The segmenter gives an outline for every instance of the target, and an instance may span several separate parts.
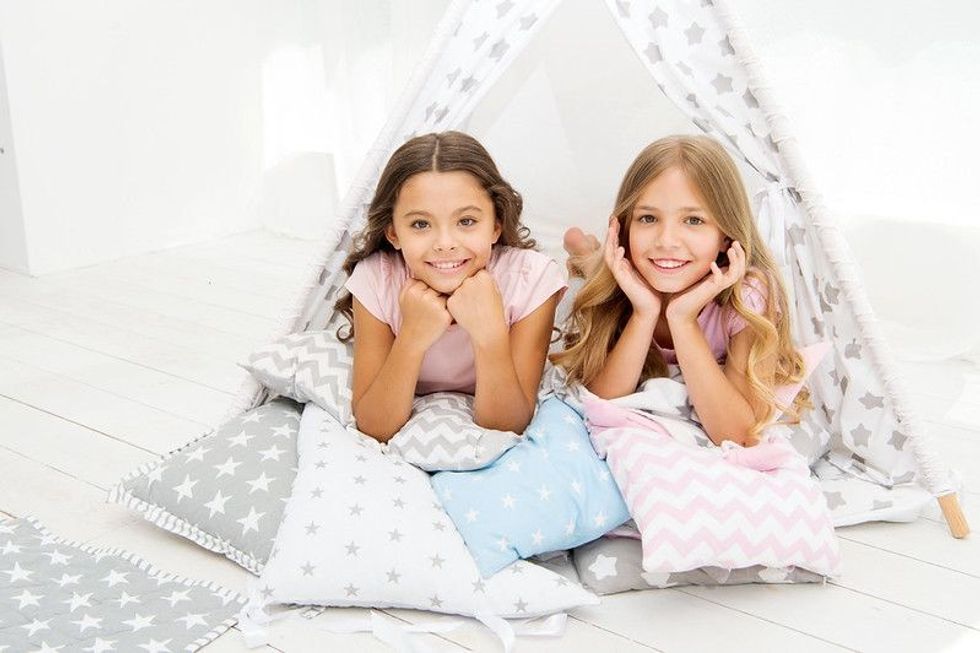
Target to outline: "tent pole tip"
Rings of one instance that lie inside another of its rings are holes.
[[[969,525],[962,510],[956,493],[951,493],[938,497],[938,502],[944,517],[954,538],[961,539],[966,537],[970,531]]]

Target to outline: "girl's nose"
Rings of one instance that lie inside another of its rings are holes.
[[[455,239],[452,234],[447,231],[439,233],[435,245],[435,249],[438,251],[448,251],[456,248],[457,246]]]
[[[654,243],[658,248],[669,249],[676,247],[679,243],[678,232],[673,226],[665,224],[659,224],[656,229]]]

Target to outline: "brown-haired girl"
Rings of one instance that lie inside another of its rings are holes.
[[[566,350],[551,358],[568,372],[569,380],[580,382],[599,397],[610,399],[633,393],[642,380],[667,374],[667,364],[679,365],[691,401],[708,436],[716,445],[727,439],[746,446],[757,443],[760,432],[778,410],[795,420],[808,403],[807,393],[801,392],[790,406],[777,406],[774,390],[779,385],[800,381],[804,373],[803,359],[791,342],[787,297],[774,260],[756,228],[738,169],[721,145],[708,137],[672,136],[654,142],[640,153],[623,178],[602,251],[602,258],[575,299],[566,336]],[[588,243],[579,230],[570,230],[565,239],[577,266],[589,261]]]
[[[556,305],[567,284],[557,263],[532,249],[536,245],[520,221],[522,197],[502,178],[489,154],[475,138],[453,131],[414,137],[396,150],[383,171],[368,211],[367,222],[344,266],[350,277],[345,287],[351,292],[335,305],[349,318],[354,339],[353,410],[358,429],[385,443],[410,418],[414,396],[443,390],[474,394],[474,421],[482,427],[522,433],[534,413],[536,395],[549,345]]]

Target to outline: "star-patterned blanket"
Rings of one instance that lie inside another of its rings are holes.
[[[84,546],[53,535],[32,518],[0,520],[0,651],[88,651],[95,653],[110,651],[196,651],[235,624],[237,613],[244,599],[237,594],[210,583],[188,580],[153,568],[144,560],[120,550]]]

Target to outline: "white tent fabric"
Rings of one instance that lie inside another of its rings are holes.
[[[691,130],[713,136],[758,175],[761,188],[753,200],[761,230],[781,266],[794,310],[794,336],[799,346],[830,338],[835,347],[809,382],[815,407],[789,436],[798,449],[808,455],[823,485],[838,525],[878,519],[913,520],[930,497],[949,497],[940,503],[955,508],[956,479],[932,453],[925,427],[910,407],[843,240],[808,181],[795,144],[773,102],[737,20],[722,0],[606,0],[607,8],[658,87],[691,122]],[[274,336],[328,326],[333,318],[332,306],[345,279],[341,267],[353,235],[362,227],[374,186],[390,153],[412,135],[462,127],[484,95],[533,38],[561,0],[456,0],[451,4],[409,86],[366,159],[302,291]],[[246,381],[230,414],[237,414],[267,399],[257,382]]]

